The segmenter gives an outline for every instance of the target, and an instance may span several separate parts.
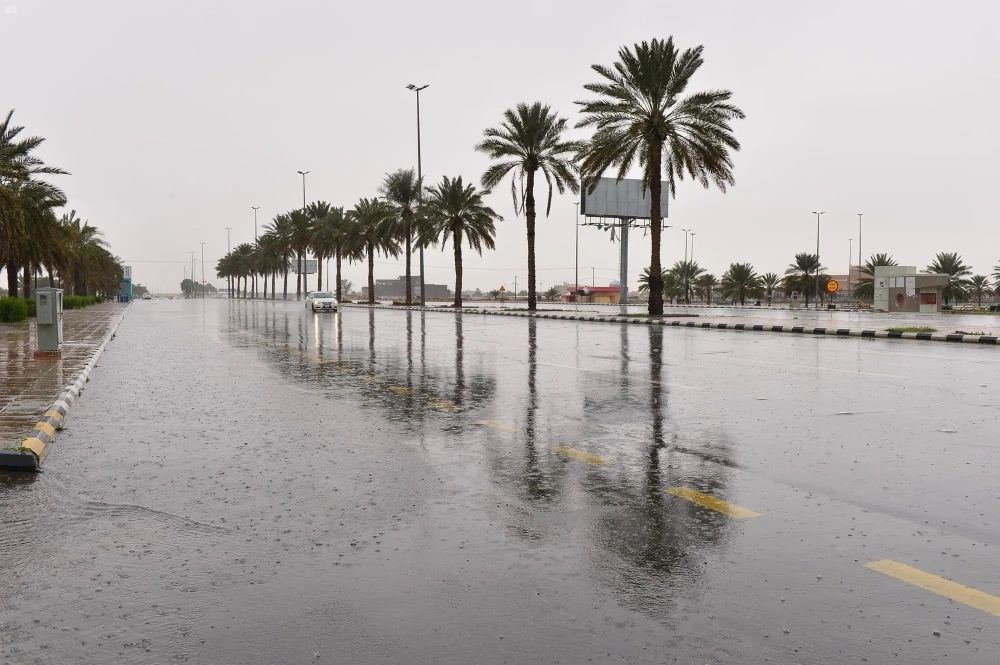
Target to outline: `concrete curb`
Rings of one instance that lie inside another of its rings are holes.
[[[46,457],[55,440],[57,431],[63,428],[64,421],[72,405],[82,393],[99,358],[108,344],[112,340],[128,309],[127,307],[113,322],[108,332],[80,373],[71,384],[67,385],[47,409],[44,414],[18,448],[11,450],[0,450],[0,468],[4,468],[37,471]]]
[[[855,329],[740,323],[719,323],[657,319],[633,317],[543,313],[530,313],[526,311],[494,310],[479,308],[464,308],[460,311],[449,308],[431,308],[415,306],[401,306],[354,304],[344,304],[340,307],[364,309],[379,309],[397,311],[415,311],[476,314],[559,320],[634,324],[703,329],[766,332],[865,338],[960,343],[997,346],[998,336],[931,333],[892,332],[881,330]]]

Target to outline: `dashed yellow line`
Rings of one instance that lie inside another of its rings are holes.
[[[864,564],[868,568],[933,593],[980,610],[1000,618],[1000,597],[995,596],[984,592],[890,559],[885,559]]]
[[[741,519],[757,517],[761,514],[749,509],[692,489],[684,487],[674,487],[663,490],[667,493],[679,498],[684,499],[704,507],[732,517]]]
[[[476,423],[495,430],[508,433],[514,433],[520,430],[519,428],[508,422],[500,420],[481,420]]]
[[[567,446],[555,447],[555,452],[565,456],[591,465],[600,466],[609,463],[606,459],[595,454]]]

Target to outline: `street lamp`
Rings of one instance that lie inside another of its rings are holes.
[[[255,243],[258,239],[258,231],[257,212],[260,208],[260,206],[250,206],[254,213]]]
[[[204,254],[204,247],[205,243],[201,242],[201,258],[202,280],[202,298],[205,299],[206,281],[205,277]]]
[[[685,228],[680,229],[685,233],[684,262],[684,298],[685,304],[689,304],[688,289],[688,272],[687,268],[688,258],[688,236],[692,231],[691,229]]]
[[[862,257],[862,241],[861,237],[862,225],[862,219],[863,213],[858,213],[859,223],[859,254],[858,252],[859,260],[859,284],[861,279]]]
[[[692,231],[690,234],[691,238],[691,246],[690,259],[693,264],[694,260],[694,242],[695,232]]]
[[[422,165],[420,119],[420,92],[430,86],[428,83],[420,86],[411,83],[405,87],[409,90],[415,92],[416,96],[417,143],[418,156],[417,173],[420,184],[418,195],[418,201],[422,203]],[[420,287],[420,305],[425,307],[425,276],[423,243],[418,246],[419,257],[420,275],[419,283]]]
[[[820,217],[827,212],[825,211],[812,211],[816,216],[817,227],[816,232],[816,254],[817,264],[815,272],[815,286],[816,308],[820,309],[819,273],[820,269]]]
[[[575,281],[574,302],[576,302],[577,294],[579,290],[579,277],[578,273],[579,269],[579,209],[580,203],[576,202],[574,205],[576,206],[575,229]]]

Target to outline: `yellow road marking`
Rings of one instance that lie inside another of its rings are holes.
[[[56,410],[50,410],[44,414],[44,417],[49,417],[54,419],[60,423],[62,423],[64,419],[62,414]]]
[[[476,423],[501,432],[513,433],[519,431],[519,428],[509,422],[498,420],[482,420]]]
[[[1000,617],[1000,598],[978,590],[890,559],[885,559],[864,564],[868,568],[933,593],[991,614]]]
[[[429,407],[430,406],[437,409],[448,412],[452,412],[457,408],[454,404],[450,402],[442,400],[432,400],[428,402]]]
[[[44,422],[38,422],[35,426],[35,430],[43,432],[51,439],[54,435],[55,431],[54,427],[48,423]]]
[[[600,466],[609,463],[606,459],[595,454],[567,446],[562,446],[555,449],[555,452],[588,464]]]
[[[684,487],[675,487],[671,488],[667,488],[665,492],[679,498],[687,500],[699,505],[735,518],[751,518],[760,516],[760,514],[749,509],[697,491],[693,489]]]
[[[413,393],[413,389],[405,386],[390,386],[389,389],[396,394],[401,395],[410,395]]]

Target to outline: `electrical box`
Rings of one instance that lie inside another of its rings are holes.
[[[35,290],[36,306],[36,319],[38,351],[60,351],[63,338],[63,290],[49,287],[42,287]]]

